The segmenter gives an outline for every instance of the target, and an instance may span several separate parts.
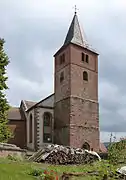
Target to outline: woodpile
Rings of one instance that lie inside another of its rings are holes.
[[[123,175],[124,179],[125,180],[126,180],[126,166],[124,166],[122,167],[117,169],[117,172],[122,175]]]
[[[99,155],[95,152],[82,149],[78,148],[77,149],[69,147],[65,147],[60,145],[56,145],[50,144],[52,145],[47,145],[47,147],[41,149],[37,152],[32,155],[29,159],[29,160],[37,162],[43,162],[51,164],[63,164],[61,165],[70,164],[84,164],[91,163],[97,160],[101,160],[100,159]]]

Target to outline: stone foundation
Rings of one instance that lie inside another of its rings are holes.
[[[27,150],[21,149],[15,145],[4,143],[0,143],[0,157],[7,157],[8,155],[22,157],[25,155],[26,151]]]

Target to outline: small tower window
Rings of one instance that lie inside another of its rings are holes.
[[[61,83],[64,79],[64,72],[61,72],[60,77],[60,81]]]
[[[84,52],[83,54],[82,52],[82,60],[84,63],[85,56]]]
[[[85,70],[83,73],[83,80],[88,81],[88,74]]]
[[[89,57],[86,53],[86,63],[90,62],[89,61]]]
[[[60,57],[60,64],[63,64],[65,61],[65,54],[62,54]]]
[[[64,64],[65,60],[65,54],[63,54],[62,57],[62,61]]]

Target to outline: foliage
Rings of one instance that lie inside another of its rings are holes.
[[[0,180],[35,180],[37,179],[33,176],[30,176],[28,173],[28,171],[31,171],[32,167],[30,166],[32,165],[25,162],[17,162],[12,160],[8,160],[8,158],[0,158]]]
[[[40,176],[42,174],[42,170],[40,169],[33,168],[33,170],[32,168],[28,174],[34,176]]]
[[[14,161],[18,162],[23,160],[21,156],[17,155],[10,155],[10,153],[7,157],[8,160]]]
[[[40,180],[59,180],[58,176],[56,172],[52,170],[51,171],[47,171],[45,170],[40,176]]]
[[[48,171],[50,170],[46,171],[48,170],[36,169],[33,168],[30,172],[29,175],[36,176],[40,178],[40,180],[55,180],[53,179],[58,180],[59,180],[58,176],[56,172],[52,170]]]
[[[39,175],[37,172],[38,178],[40,180],[59,180],[59,179],[63,174],[63,172],[68,174],[69,177],[69,174],[74,173],[72,174],[77,174],[81,173],[84,175],[77,176],[79,175],[71,176],[70,174],[71,180],[80,180],[78,179],[87,180],[95,180],[97,179],[102,180],[108,177],[108,179],[110,178],[114,179],[113,180],[118,178],[119,177],[118,173],[116,173],[117,166],[111,164],[110,165],[108,161],[102,161],[100,162],[96,162],[90,165],[70,165],[64,166],[58,165],[60,166],[54,165],[48,165],[45,171],[41,170],[36,170],[41,173]],[[45,164],[40,164],[43,165],[45,166]]]
[[[108,150],[108,156],[109,162],[113,164],[117,164],[121,162],[121,163],[125,163],[126,161],[126,151],[125,153],[126,145],[126,140],[124,139],[122,139],[118,142],[114,142],[109,145]]]
[[[11,133],[9,127],[7,125],[8,122],[7,115],[9,108],[9,106],[6,98],[5,91],[6,90],[8,89],[6,82],[8,78],[6,75],[6,68],[9,63],[8,57],[4,51],[4,43],[5,43],[4,39],[0,39],[0,142],[5,142],[11,137]]]
[[[11,160],[8,160],[8,158],[0,158],[0,180],[13,180],[17,179],[30,180],[37,180],[35,179],[42,180],[50,180],[52,179],[48,179],[51,177],[50,174],[54,175],[53,177],[54,180],[58,180],[58,177],[61,177],[63,173],[63,172],[70,173],[87,173],[89,174],[83,176],[79,176],[75,177],[74,175],[71,179],[72,180],[103,180],[103,177],[105,177],[105,175],[110,179],[115,180],[113,179],[118,179],[118,174],[116,173],[116,169],[121,167],[123,165],[113,165],[108,163],[110,162],[106,161],[96,162],[90,165],[62,165],[52,165],[40,163],[35,163],[24,161],[19,161],[19,162]],[[92,172],[96,173],[98,175],[91,175]],[[45,170],[46,168],[46,172]]]

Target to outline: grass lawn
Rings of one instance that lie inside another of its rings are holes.
[[[25,163],[13,162],[8,160],[0,159],[0,180],[22,180],[20,179],[25,180],[34,180],[35,178],[31,176],[29,176],[27,170],[28,172],[31,168],[32,169],[31,165],[27,163]]]
[[[80,179],[87,180],[92,180],[101,179],[104,173],[106,173],[107,170],[110,170],[110,166],[109,169],[107,166],[109,165],[106,163],[101,162],[103,163],[98,162],[93,165],[81,165],[77,166],[73,165],[69,166],[61,166],[42,164],[33,163],[25,162],[15,162],[11,160],[5,159],[0,159],[0,180],[34,180],[37,178],[28,174],[34,170],[32,169],[38,169],[43,170],[41,169],[53,170],[57,172],[60,176],[63,172],[80,172],[97,171],[101,171],[99,177],[93,176],[80,177],[72,178],[74,180],[82,180]],[[116,167],[111,167],[112,171],[115,171]]]

